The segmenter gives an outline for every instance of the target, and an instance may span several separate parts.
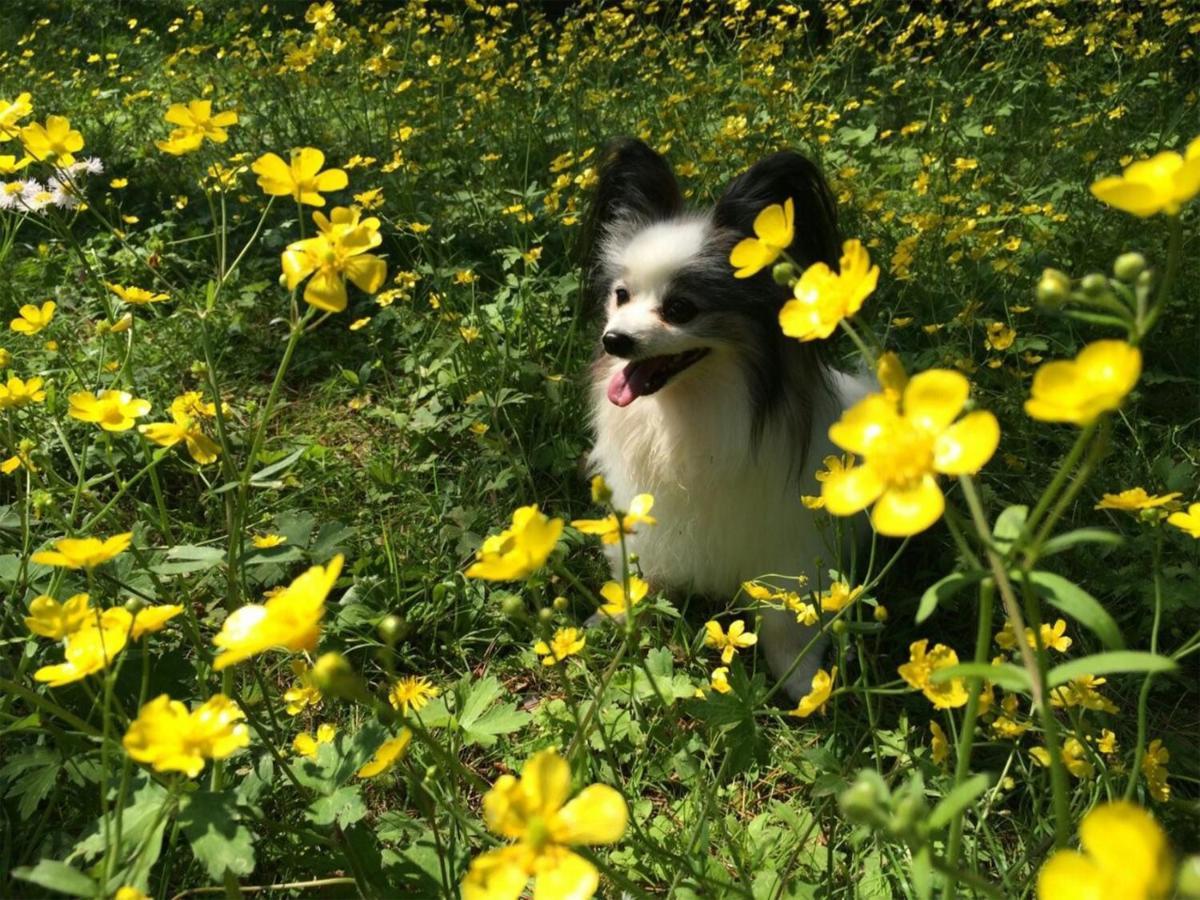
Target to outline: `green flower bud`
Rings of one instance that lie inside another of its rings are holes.
[[[346,659],[339,652],[328,652],[319,657],[313,666],[310,675],[312,682],[323,694],[350,700],[362,699],[367,693],[363,684]]]
[[[884,605],[880,604],[874,608],[873,617],[876,622],[883,623],[887,621],[888,617],[888,610]]]
[[[549,624],[553,622],[555,615],[555,611],[549,607],[543,607],[538,612],[538,617],[539,621],[545,624]]]
[[[141,598],[135,597],[129,597],[123,605],[125,610],[131,614],[136,616],[138,612],[145,608],[146,604]]]
[[[1127,252],[1118,256],[1113,265],[1113,271],[1116,278],[1126,283],[1134,283],[1146,268],[1146,258],[1139,252]]]
[[[831,624],[830,629],[833,634],[840,636],[845,634],[847,630],[847,626],[845,620],[838,619]]]
[[[526,613],[524,601],[518,595],[508,595],[501,601],[501,611],[504,616],[512,620],[519,620],[524,618]]]
[[[841,809],[849,820],[859,823],[877,823],[881,821],[888,798],[886,786],[875,772],[860,772],[856,781],[839,795],[838,802]]]
[[[566,611],[569,607],[569,602],[566,597],[558,596],[554,600],[552,605],[555,611],[561,612]]]
[[[410,631],[409,625],[403,617],[393,614],[384,617],[379,623],[377,629],[380,638],[389,645],[393,645],[407,637]]]
[[[1099,273],[1092,273],[1085,276],[1080,283],[1080,287],[1085,294],[1094,297],[1101,296],[1109,292],[1109,287],[1107,277]]]
[[[453,585],[447,582],[442,582],[434,586],[432,593],[432,600],[437,604],[443,603],[447,594]]]
[[[1071,280],[1068,275],[1057,269],[1046,268],[1037,286],[1036,295],[1039,303],[1046,305],[1056,305],[1065,301],[1069,298],[1071,291]]]
[[[795,267],[789,262],[784,261],[775,265],[772,270],[772,276],[775,282],[780,285],[785,287],[789,287],[798,279],[798,274]]]
[[[1184,859],[1178,872],[1177,885],[1178,895],[1186,900],[1195,900],[1200,897],[1200,855],[1193,855]]]

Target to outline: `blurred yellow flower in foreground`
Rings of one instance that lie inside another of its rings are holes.
[[[9,141],[19,134],[20,128],[15,124],[20,120],[32,112],[31,96],[30,92],[22,92],[14,100],[0,99],[0,144]]]
[[[955,678],[939,683],[932,682],[932,675],[940,669],[958,665],[960,661],[953,649],[939,643],[927,652],[928,639],[923,639],[910,644],[910,662],[899,666],[898,673],[911,687],[921,690],[935,707],[941,709],[960,707],[967,703],[968,697],[962,678]]]
[[[374,294],[381,288],[386,277],[386,264],[382,258],[368,252],[383,241],[379,233],[379,220],[373,217],[360,221],[360,211],[337,206],[328,220],[319,212],[313,215],[319,232],[316,236],[291,243],[282,254],[281,262],[288,289],[293,291],[304,279],[309,278],[304,294],[304,300],[311,305],[330,312],[342,312],[347,306],[346,280],[348,279],[367,294]]]
[[[412,738],[411,729],[403,728],[399,735],[386,741],[376,750],[371,759],[358,770],[356,774],[358,778],[367,778],[374,777],[387,772],[403,757]]]
[[[940,725],[936,722],[930,722],[930,728],[932,736],[930,746],[932,759],[935,764],[940,766],[946,761],[949,755],[949,745],[946,734]]]
[[[973,411],[955,422],[966,403],[970,384],[962,374],[950,370],[934,369],[916,375],[906,384],[899,405],[882,394],[869,395],[845,412],[828,432],[834,444],[863,458],[863,464],[829,474],[822,484],[822,495],[831,514],[842,516],[853,515],[874,503],[871,519],[876,531],[887,536],[908,536],[924,530],[937,521],[944,509],[944,497],[934,475],[975,474],[993,456],[1000,437],[998,422],[989,411]]]
[[[743,239],[733,249],[730,256],[730,264],[735,267],[735,278],[749,278],[775,261],[783,250],[791,244],[794,236],[794,201],[789,197],[784,204],[769,205],[758,213],[753,224],[756,237]]]
[[[297,754],[310,759],[315,759],[318,752],[319,745],[332,742],[337,733],[337,726],[330,723],[322,723],[316,730],[315,735],[307,732],[298,734],[294,739],[292,745]]]
[[[183,703],[163,694],[143,705],[121,742],[132,759],[149,765],[156,771],[180,771],[193,778],[200,774],[208,759],[223,759],[250,744],[249,728],[242,721],[246,716],[236,702],[218,693],[190,712]]]
[[[249,604],[231,613],[225,620],[219,633],[212,641],[221,651],[214,660],[214,668],[218,671],[266,651],[279,648],[292,651],[313,650],[317,644],[327,596],[340,573],[345,558],[339,553],[324,566],[318,565],[310,568],[264,604]]]
[[[42,403],[47,395],[43,389],[44,379],[40,377],[33,377],[26,381],[16,376],[10,376],[6,383],[0,384],[0,409],[21,407],[34,403]]]
[[[389,691],[388,698],[391,705],[406,716],[410,710],[417,712],[426,706],[432,698],[437,696],[441,691],[424,676],[406,676],[400,678],[394,683]]]
[[[68,119],[60,116],[49,115],[44,124],[33,123],[22,128],[20,132],[20,139],[27,154],[35,160],[48,162],[58,167],[69,167],[76,161],[73,154],[83,149],[84,140],[80,132],[73,130]]]
[[[466,577],[497,581],[525,579],[542,567],[555,547],[564,527],[563,519],[549,518],[539,511],[537,504],[516,509],[513,514],[511,528],[486,538],[477,554],[477,561],[466,570]]]
[[[52,301],[46,301],[39,307],[33,304],[25,304],[19,310],[19,317],[12,320],[10,324],[11,330],[26,335],[36,334],[48,326],[53,318],[56,308],[56,303]]]
[[[1194,538],[1200,539],[1200,503],[1193,503],[1188,506],[1187,512],[1176,512],[1168,517],[1168,523],[1182,530]]]
[[[325,154],[316,148],[306,147],[292,150],[289,164],[274,153],[267,153],[260,157],[251,165],[251,169],[258,177],[258,184],[266,194],[274,196],[291,196],[299,203],[320,207],[326,204],[321,194],[345,189],[349,179],[342,169],[321,170],[325,160]]]
[[[545,666],[552,666],[565,659],[582,651],[586,643],[586,637],[579,629],[571,627],[558,628],[548,644],[546,641],[539,641],[535,643],[533,649],[536,654],[542,657],[541,663]]]
[[[1085,816],[1079,828],[1081,851],[1059,850],[1048,860],[1039,873],[1037,883],[1037,900],[1158,900],[1169,895],[1172,878],[1172,858],[1165,833],[1148,811],[1124,800],[1097,806]]]
[[[161,292],[156,293],[134,286],[123,286],[118,284],[106,283],[110,291],[124,302],[136,305],[141,305],[163,301],[169,299],[169,295]]]
[[[871,265],[868,253],[857,239],[844,242],[838,273],[822,261],[807,268],[793,287],[793,297],[784,304],[779,313],[779,322],[784,334],[805,341],[829,337],[842,320],[856,314],[877,285],[879,271],[878,266]]]
[[[621,533],[634,534],[636,525],[643,524],[652,526],[657,524],[657,520],[649,514],[654,502],[653,495],[646,493],[635,496],[631,501],[629,511],[623,515],[620,522],[615,514],[602,519],[578,519],[571,522],[572,527],[585,534],[600,536],[604,544],[615,544],[619,542]]]
[[[705,632],[704,645],[721,650],[721,661],[726,665],[730,664],[738,650],[755,645],[758,639],[756,634],[745,632],[745,622],[739,619],[732,622],[729,627],[728,632],[724,631],[719,623],[715,620],[709,621],[705,624]]]
[[[1044,364],[1035,372],[1030,397],[1025,404],[1025,412],[1038,421],[1063,422],[1082,426],[1090,423],[1103,413],[1116,410],[1136,384],[1141,372],[1141,354],[1137,348],[1121,340],[1101,340],[1089,344],[1072,360],[1056,360]]]
[[[89,675],[102,671],[126,646],[133,626],[133,617],[125,608],[115,607],[101,613],[89,615],[79,628],[67,635],[63,663],[41,667],[34,674],[34,680],[56,687],[78,681]]]
[[[89,594],[84,593],[71,596],[68,600],[61,604],[50,596],[42,595],[34,599],[29,606],[29,615],[23,620],[31,633],[57,640],[63,638],[82,628],[89,618],[94,618],[95,612],[90,606]]]
[[[820,668],[814,675],[811,682],[811,689],[808,694],[800,698],[796,709],[790,712],[789,715],[805,718],[817,713],[823,713],[826,704],[831,696],[833,685],[838,672],[837,666],[833,666],[830,672]]]
[[[571,845],[613,844],[623,836],[629,819],[625,801],[613,787],[594,783],[569,801],[571,774],[569,764],[553,749],[538,752],[526,762],[519,779],[509,774],[501,776],[483,799],[483,816],[490,831],[518,842],[474,857],[462,885],[463,900],[517,900],[531,878],[535,879],[534,894],[540,900],[584,900],[593,896],[599,884],[599,874],[592,863],[570,850]]]
[[[1183,205],[1200,193],[1200,137],[1191,141],[1184,155],[1173,151],[1160,152],[1151,158],[1135,162],[1126,167],[1121,176],[1113,176],[1102,179],[1091,186],[1091,192],[1096,198],[1109,205],[1142,218],[1146,218],[1161,212],[1176,216]]]
[[[97,424],[104,430],[112,432],[126,431],[133,428],[136,418],[146,415],[151,408],[150,402],[135,397],[127,391],[115,390],[103,390],[99,394],[83,391],[71,394],[69,398],[69,415],[76,419]]]
[[[114,558],[128,548],[132,539],[132,532],[126,532],[103,539],[93,537],[81,538],[63,538],[56,541],[54,550],[45,550],[32,554],[31,562],[43,565],[64,567],[72,569],[92,568]]]

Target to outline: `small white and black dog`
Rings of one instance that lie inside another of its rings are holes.
[[[826,434],[832,422],[870,389],[869,381],[831,369],[820,344],[799,342],[782,334],[777,316],[790,291],[774,281],[769,268],[748,279],[735,279],[728,257],[736,242],[753,234],[752,223],[763,207],[793,199],[796,235],[788,253],[804,266],[822,260],[836,268],[840,250],[833,196],[815,165],[795,152],[781,152],[764,159],[734,180],[710,211],[687,211],[670,166],[642,141],[622,139],[611,144],[605,156],[592,212],[588,284],[605,317],[599,353],[592,370],[591,405],[595,443],[589,465],[610,484],[617,508],[626,508],[635,494],[652,493],[657,527],[640,527],[628,543],[651,586],[673,593],[690,593],[722,600],[734,597],[744,581],[765,576],[813,576],[815,559],[833,564],[800,494],[819,494],[813,461],[835,451]],[[785,610],[765,609],[759,641],[776,678],[787,672],[815,633]],[[784,686],[793,699],[808,693],[824,649],[818,646],[794,670]]]

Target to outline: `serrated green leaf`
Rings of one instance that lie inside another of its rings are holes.
[[[1047,675],[1048,685],[1053,688],[1085,675],[1101,675],[1123,673],[1160,673],[1173,671],[1179,667],[1173,660],[1161,655],[1139,651],[1112,651],[1075,659],[1052,668]]]
[[[527,724],[531,717],[528,713],[517,710],[515,703],[502,704],[492,707],[493,702],[501,695],[503,689],[498,679],[490,676],[475,683],[463,704],[462,712],[458,715],[458,723],[466,745],[493,746],[497,736],[515,731]]]
[[[1056,608],[1070,616],[1096,634],[1107,647],[1119,649],[1124,648],[1124,641],[1116,622],[1098,600],[1079,586],[1058,574],[1042,571],[1033,571],[1028,574],[1029,581],[1039,595]]]
[[[201,791],[187,795],[181,805],[178,822],[193,851],[195,857],[206,869],[211,879],[220,883],[226,870],[241,876],[250,874],[255,868],[255,855],[252,834],[242,822],[231,792],[216,793]]]
[[[339,788],[331,794],[317,799],[309,807],[306,814],[315,825],[328,826],[336,822],[344,828],[362,819],[367,811],[361,795],[361,789],[356,785],[347,785]]]

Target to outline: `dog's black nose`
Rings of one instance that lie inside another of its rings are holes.
[[[633,354],[635,342],[631,336],[625,333],[616,331],[608,331],[603,334],[602,343],[607,353],[616,356],[626,358]]]

